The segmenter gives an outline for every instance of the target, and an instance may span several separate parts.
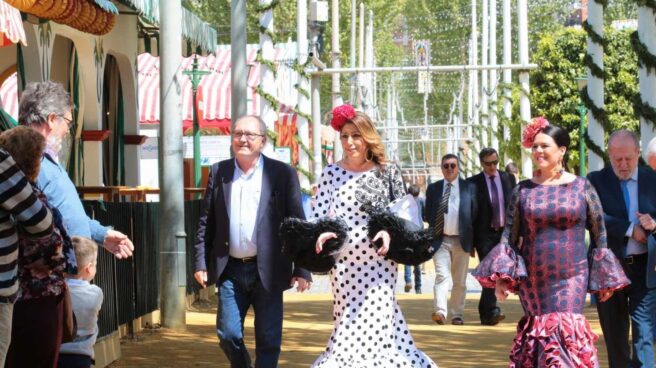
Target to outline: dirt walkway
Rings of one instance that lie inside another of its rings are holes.
[[[501,305],[508,318],[496,327],[481,326],[477,321],[477,294],[468,295],[464,326],[438,326],[430,320],[432,298],[430,294],[404,294],[397,297],[417,345],[442,367],[507,367],[507,357],[514,336],[516,323],[523,313],[517,298],[510,300]],[[125,367],[228,367],[228,363],[218,345],[215,329],[215,305],[202,310],[187,313],[187,331],[179,332],[163,329],[145,331],[139,335],[138,341],[126,341],[122,343],[123,358],[109,366],[114,368]],[[329,294],[313,294],[307,295],[285,294],[285,316],[283,338],[283,350],[280,361],[280,367],[308,367],[324,349],[332,328],[332,300]],[[595,332],[601,336],[596,309],[586,308],[585,313]],[[249,348],[253,353],[253,321],[250,315],[246,322],[246,340]],[[602,367],[607,367],[606,356],[602,336],[597,343]]]

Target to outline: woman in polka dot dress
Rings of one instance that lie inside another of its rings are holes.
[[[416,347],[395,298],[394,292],[397,275],[397,263],[384,258],[389,246],[389,234],[385,231],[379,232],[373,240],[383,240],[383,245],[377,253],[367,236],[368,213],[385,208],[393,198],[400,198],[405,194],[400,173],[396,166],[385,164],[384,147],[369,117],[346,104],[334,109],[331,124],[335,130],[339,131],[345,159],[324,169],[320,180],[313,217],[341,217],[349,225],[349,238],[330,273],[331,284],[334,298],[333,309],[334,328],[325,351],[314,363],[312,367],[357,368],[384,367],[437,367],[435,363]],[[321,250],[323,242],[335,236],[331,233],[323,233],[317,241],[317,253]]]
[[[510,367],[535,368],[551,367],[594,368],[599,366],[595,342],[598,338],[591,329],[583,313],[586,292],[595,292],[602,302],[607,300],[613,292],[629,283],[618,260],[607,246],[602,208],[597,194],[589,181],[564,171],[567,160],[567,148],[570,142],[569,134],[563,129],[538,118],[524,132],[524,146],[531,149],[538,171],[533,179],[520,182],[510,199],[505,228],[501,241],[485,258],[473,273],[483,286],[495,288],[497,297],[501,300],[505,299],[509,291],[517,292],[526,315],[519,322],[510,355]],[[590,253],[590,262],[586,253],[585,236],[586,227],[590,232],[590,238],[597,245]]]

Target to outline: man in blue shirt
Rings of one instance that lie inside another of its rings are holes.
[[[131,256],[134,248],[129,238],[123,233],[101,225],[98,221],[91,219],[86,215],[74,184],[70,179],[67,172],[58,162],[63,141],[69,133],[73,123],[72,112],[73,105],[69,94],[61,84],[49,81],[35,83],[30,83],[22,93],[19,109],[19,123],[30,127],[41,133],[46,139],[46,152],[42,160],[40,173],[36,184],[46,196],[50,205],[55,207],[62,213],[64,225],[70,236],[80,236],[90,238],[100,244],[119,259]]]

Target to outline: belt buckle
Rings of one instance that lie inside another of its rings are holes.
[[[241,262],[244,263],[250,263],[255,262],[256,258],[256,256],[252,256],[250,257],[245,257],[240,259]]]
[[[630,265],[634,263],[634,258],[631,254],[631,256],[628,256],[624,258],[624,263],[628,265]]]

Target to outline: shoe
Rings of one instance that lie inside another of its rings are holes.
[[[410,291],[412,288],[412,284],[410,283],[406,283],[404,288],[405,292],[410,292]]]
[[[458,317],[452,319],[452,325],[464,325],[464,322],[462,318]]]
[[[422,292],[420,288],[419,289],[415,289],[417,295],[418,294],[422,294]]]
[[[436,312],[432,313],[432,320],[438,324],[440,325],[444,325],[445,323],[445,316],[440,313],[434,313]]]
[[[481,320],[481,324],[486,325],[492,326],[496,325],[501,321],[505,319],[506,317],[505,315],[499,312],[496,312],[489,317]]]

